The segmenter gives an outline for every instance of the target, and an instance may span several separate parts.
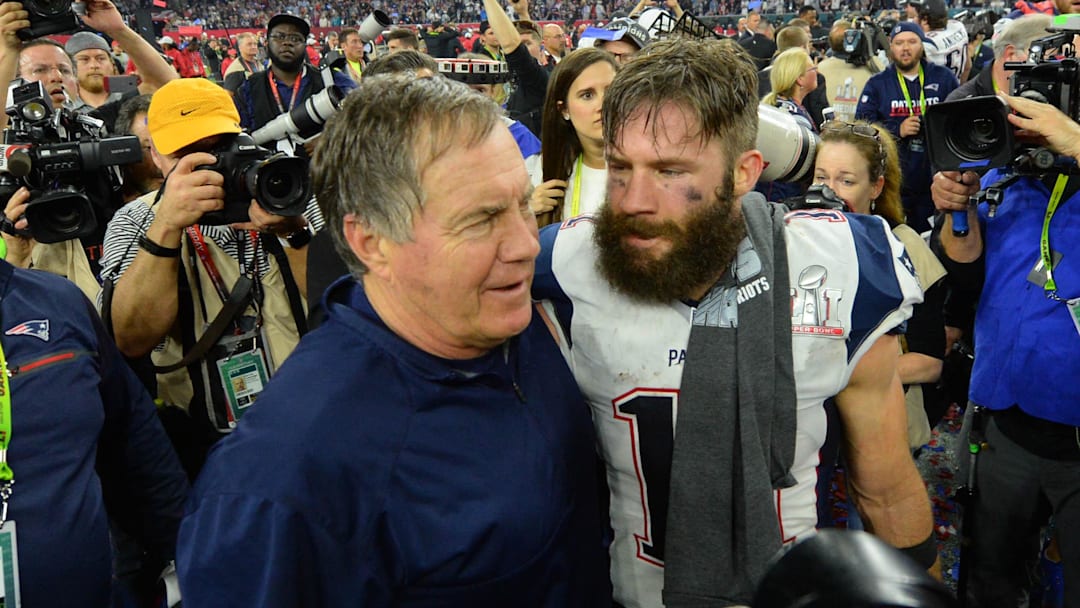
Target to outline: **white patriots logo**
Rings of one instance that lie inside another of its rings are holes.
[[[5,331],[5,335],[14,336],[19,336],[26,335],[35,337],[45,342],[49,341],[49,319],[41,319],[39,320],[32,320],[23,322]]]

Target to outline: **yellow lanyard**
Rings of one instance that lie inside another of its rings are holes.
[[[1048,298],[1055,300],[1060,300],[1056,293],[1057,289],[1056,283],[1053,277],[1053,261],[1049,241],[1049,228],[1051,220],[1058,207],[1068,180],[1068,175],[1062,174],[1057,177],[1044,218],[1040,241],[1040,251],[1042,262],[1046,270],[1047,278],[1044,289]]]
[[[9,465],[7,457],[12,431],[11,397],[8,368],[2,346],[0,343],[0,527],[7,521],[8,501],[11,495],[14,478],[13,471]]]
[[[915,110],[912,106],[912,101],[906,84],[906,80],[899,70],[896,71],[901,89],[904,95],[907,106],[909,110],[909,115],[915,115]],[[920,62],[919,67],[918,78],[920,87],[919,114],[921,115],[925,108],[926,103],[924,85],[924,71]]]
[[[570,217],[575,217],[580,215],[580,206],[581,184],[583,168],[583,156],[580,154],[576,161],[575,168],[575,174],[573,186],[574,190],[572,198],[571,211]]]

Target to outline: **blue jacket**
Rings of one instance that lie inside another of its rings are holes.
[[[1066,304],[1046,299],[1043,288],[1026,280],[1040,259],[1040,236],[1050,190],[1035,178],[1023,178],[1007,189],[994,217],[990,218],[985,203],[979,210],[984,231],[986,273],[984,286],[976,315],[977,346],[970,391],[971,401],[995,410],[1005,409],[1015,404],[1034,417],[1080,427],[1080,334],[1071,319]],[[1066,299],[1080,298],[1080,192],[1061,202],[1050,224],[1049,247],[1064,254],[1053,272],[1059,296]],[[1001,176],[996,169],[983,177],[984,188]]]
[[[357,281],[344,278],[326,292],[327,322],[305,337],[259,397],[260,406],[244,418],[237,430],[215,447],[200,478],[181,528],[178,565],[185,602],[195,606],[472,606],[594,607],[610,603],[610,588],[596,493],[596,457],[590,413],[544,324],[537,316],[521,335],[478,359],[453,362],[432,356],[403,341],[379,320]]]
[[[879,123],[896,137],[903,176],[902,191],[905,196],[905,206],[908,206],[907,195],[914,194],[929,199],[929,191],[932,174],[926,143],[925,122],[922,132],[914,137],[900,138],[900,124],[911,114],[894,65],[870,77],[863,90],[856,111],[856,118]],[[949,93],[959,86],[957,79],[947,67],[923,61],[926,105],[944,102]],[[909,95],[917,115],[923,111],[919,107],[920,89],[918,78],[914,82],[906,80]],[[921,139],[921,144],[912,144]]]
[[[13,427],[8,458],[15,480],[8,515],[16,524],[21,602],[23,606],[77,606],[100,607],[109,605],[112,581],[108,513],[120,526],[166,559],[171,559],[188,483],[158,419],[151,399],[103,329],[93,307],[74,284],[45,272],[17,270],[0,260],[0,340],[9,370]]]

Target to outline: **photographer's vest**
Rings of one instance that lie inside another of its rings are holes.
[[[946,269],[916,231],[904,223],[892,229],[893,234],[903,244],[916,271],[920,286],[924,292],[940,280],[946,275]],[[909,447],[916,450],[931,440],[931,430],[925,409],[923,392],[921,384],[913,384],[908,386],[905,396],[905,402],[907,411]]]
[[[306,66],[299,77],[306,80],[295,94],[291,104],[282,97],[282,103],[285,107],[285,113],[281,110],[276,101],[275,91],[271,88],[270,80],[276,81],[269,69],[251,74],[246,81],[249,88],[247,101],[250,105],[251,113],[254,126],[253,131],[259,129],[281,114],[286,113],[321,91],[327,86],[326,80],[329,76],[329,83],[333,85],[333,77],[328,70],[315,71]]]
[[[177,319],[165,337],[163,345],[152,352],[151,359],[156,366],[167,366],[180,361],[221,309],[223,302],[213,287],[212,280],[206,268],[194,251],[190,238],[186,236],[182,239],[180,265],[190,289],[187,300],[179,302]],[[259,279],[262,293],[261,313],[264,333],[269,349],[269,373],[273,374],[299,342],[299,331],[287,296],[285,279],[275,257],[266,253],[270,269]],[[200,377],[198,392],[194,386],[191,371],[197,371],[198,363],[186,368],[158,375],[158,396],[166,403],[189,409],[196,395],[205,398]],[[206,248],[225,285],[231,290],[240,277],[239,262],[223,250],[211,239],[205,238]],[[257,311],[250,305],[243,314],[254,316]],[[151,204],[154,197],[142,197],[143,202]],[[194,257],[196,264],[188,263]],[[306,302],[302,303],[306,314]]]
[[[61,242],[46,244],[38,243],[34,246],[31,256],[31,268],[47,272],[63,277],[76,284],[83,293],[93,302],[97,302],[101,287],[91,269],[84,246],[79,239],[71,239]]]

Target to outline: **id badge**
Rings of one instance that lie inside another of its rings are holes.
[[[236,354],[226,359],[216,361],[228,410],[228,424],[233,429],[244,413],[255,401],[264,388],[269,378],[266,359],[261,348],[257,347],[252,350]]]
[[[1073,322],[1079,336],[1080,334],[1080,298],[1075,298],[1067,301],[1066,304]]]
[[[7,520],[0,529],[0,586],[0,608],[19,608],[21,604],[19,585],[18,554],[16,535],[16,526],[14,520]]]
[[[909,146],[909,150],[912,152],[920,153],[924,152],[925,148],[922,138],[913,138],[910,142]]]

